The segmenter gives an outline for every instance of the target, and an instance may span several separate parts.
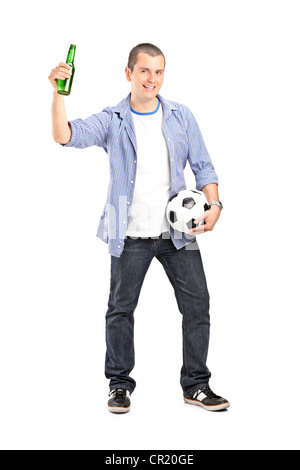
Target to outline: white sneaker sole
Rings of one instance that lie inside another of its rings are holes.
[[[130,410],[130,406],[126,408],[124,407],[109,407],[108,405],[108,410],[113,413],[123,414],[129,412]]]
[[[185,404],[186,403],[193,405],[200,406],[209,411],[218,411],[229,408],[230,407],[230,403],[228,402],[218,405],[210,406],[205,405],[199,401],[197,400],[187,399],[189,398],[184,397]]]

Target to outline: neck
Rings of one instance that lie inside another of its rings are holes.
[[[130,104],[131,107],[136,111],[142,113],[149,113],[155,111],[158,105],[158,99],[157,97],[153,98],[153,100],[145,102],[139,100],[135,98],[131,95]]]

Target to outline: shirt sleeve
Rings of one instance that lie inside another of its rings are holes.
[[[92,146],[106,147],[107,141],[107,137],[110,124],[111,120],[111,114],[107,111],[103,110],[101,113],[94,114],[89,117],[85,119],[80,118],[67,122],[70,124],[72,132],[71,140],[66,144],[59,144],[63,146],[68,147],[84,148]]]
[[[196,182],[196,188],[200,191],[205,185],[209,184],[214,183],[218,184],[218,178],[216,173],[212,162],[206,147],[200,130],[196,120],[190,110],[188,110],[188,121],[187,132],[189,149],[188,160],[191,168],[195,176]]]

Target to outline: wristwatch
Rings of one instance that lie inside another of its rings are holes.
[[[223,203],[222,205],[221,201],[212,201],[208,204],[210,208],[212,205],[217,205],[220,209],[221,211],[223,208]]]

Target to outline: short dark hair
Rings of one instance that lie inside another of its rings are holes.
[[[145,53],[153,57],[157,56],[162,55],[164,59],[164,63],[166,64],[165,56],[164,55],[160,49],[154,45],[149,43],[143,43],[134,47],[130,52],[127,65],[128,67],[131,71],[132,72],[137,61],[137,55],[140,53]]]

